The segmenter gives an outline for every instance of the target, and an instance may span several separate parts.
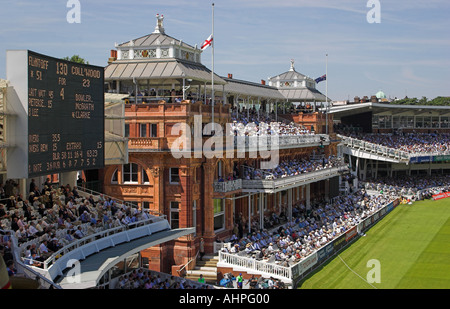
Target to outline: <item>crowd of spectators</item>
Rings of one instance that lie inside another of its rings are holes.
[[[262,111],[258,113],[258,112],[254,107],[249,109],[243,108],[239,113],[236,108],[232,108],[231,118],[232,122],[230,132],[231,135],[240,136],[248,136],[271,135],[287,136],[308,135],[313,135],[314,133],[304,127],[296,125],[294,122],[290,122],[286,123],[282,121],[276,121],[273,113],[268,114]]]
[[[347,132],[345,135],[349,137],[361,140],[406,152],[411,154],[416,153],[450,153],[450,133],[407,133],[385,134],[372,134],[357,132]]]
[[[243,177],[248,180],[271,179],[278,179],[287,177],[294,176],[317,171],[329,168],[340,166],[343,162],[335,156],[331,155],[318,160],[311,160],[304,158],[297,159],[285,160],[279,163],[277,167],[272,169],[266,169],[248,168],[244,169],[244,173]]]
[[[408,176],[408,175],[393,177],[379,177],[376,179],[365,181],[365,188],[368,190],[373,190],[383,194],[399,196],[405,196],[413,200],[420,200],[428,198],[435,194],[450,191],[450,175],[443,174],[439,175],[434,175]]]
[[[315,204],[308,210],[302,205],[297,205],[293,211],[293,220],[272,230],[267,229],[259,230],[254,228],[245,236],[240,238],[236,232],[227,241],[230,245],[228,249],[225,245],[223,251],[253,258],[271,263],[275,263],[287,267],[297,263],[338,236],[355,226],[365,218],[369,216],[396,198],[383,195],[369,195],[364,188],[360,188],[352,194],[338,197],[329,202],[320,202]],[[281,223],[280,219],[275,215],[275,223]]]
[[[135,269],[128,273],[120,276],[119,277],[115,286],[109,287],[115,289],[184,289],[212,289],[212,285],[197,282],[183,278],[156,272],[146,269],[140,268],[139,269]]]
[[[21,194],[11,195],[5,202],[0,204],[0,230],[11,230],[18,242],[25,263],[29,265],[40,266],[44,260],[64,246],[74,241],[101,231],[121,226],[127,226],[135,222],[150,219],[151,215],[137,208],[117,202],[111,198],[106,198],[102,195],[95,198],[91,195],[86,197],[80,195],[76,186],[69,185],[53,188],[48,179],[41,189],[31,180],[28,198],[22,198]]]

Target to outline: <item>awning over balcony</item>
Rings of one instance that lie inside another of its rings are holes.
[[[322,94],[322,93],[315,89],[309,88],[305,87],[307,88],[301,88],[283,89],[279,89],[279,91],[287,100],[297,102],[295,101],[302,102],[309,102],[313,101],[320,102],[325,102],[326,100],[326,96]]]
[[[122,80],[133,80],[170,79],[192,79],[193,81],[211,83],[211,71],[202,64],[171,58],[173,59],[139,60],[121,60],[113,62],[105,68],[105,81]],[[214,84],[224,84],[227,82],[217,75],[214,75]]]
[[[280,93],[276,87],[274,87],[257,83],[229,78],[222,78],[226,81],[226,85],[224,87],[221,85],[215,88],[215,92],[219,94],[225,93],[231,95],[236,95],[242,98],[251,97],[255,98],[259,98],[263,100],[273,100],[279,102],[285,102],[285,97]],[[210,89],[210,86],[207,87]]]

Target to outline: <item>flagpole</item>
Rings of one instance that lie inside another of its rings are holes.
[[[328,104],[328,72],[327,74],[328,66],[328,54],[326,54],[326,87],[326,134],[328,134],[328,113],[329,109]]]
[[[212,58],[212,67],[211,78],[212,92],[211,96],[212,112],[212,123],[213,127],[212,130],[215,131],[214,111],[215,99],[214,88],[214,43],[215,39],[214,34],[214,3],[212,3],[212,40],[211,44]]]

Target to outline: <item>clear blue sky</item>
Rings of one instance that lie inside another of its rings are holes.
[[[450,96],[450,0],[380,0],[381,23],[368,23],[366,17],[371,8],[367,6],[368,0],[287,0],[280,1],[254,0],[215,0],[214,16],[215,36],[215,73],[224,76],[231,72],[235,78],[256,82],[287,71],[290,65],[290,59],[294,59],[297,72],[316,78],[326,73],[326,56],[328,52],[328,94],[334,100],[343,100],[357,96],[372,95],[381,89],[390,97],[425,97]],[[110,51],[116,43],[122,43],[153,32],[156,13],[163,14],[166,33],[191,45],[200,44],[211,34],[212,12],[212,1],[198,0],[139,0],[120,1],[116,0],[81,0],[81,24],[71,24],[66,21],[68,0],[2,0],[0,14],[0,78],[5,78],[6,49],[27,49],[55,57],[79,55],[95,65],[106,66]],[[202,63],[211,69],[211,52],[208,48],[202,55]],[[316,87],[325,94],[325,81]]]

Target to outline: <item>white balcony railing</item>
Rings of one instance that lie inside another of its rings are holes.
[[[259,261],[253,258],[223,252],[219,250],[219,262],[226,263],[232,265],[235,267],[241,267],[246,269],[264,273],[272,275],[289,279],[292,279],[292,272],[291,267],[287,267],[276,264],[271,262],[265,261]]]
[[[242,186],[244,190],[247,189],[256,189],[273,190],[295,184],[298,185],[306,184],[330,178],[340,175],[340,174],[348,171],[348,166],[346,165],[336,167],[328,168],[321,170],[310,172],[294,176],[288,176],[283,178],[275,179],[248,180],[243,180]]]
[[[395,159],[401,161],[409,161],[411,156],[407,152],[395,149],[380,145],[357,139],[340,135],[338,136],[342,141],[345,146],[355,149],[358,149],[382,156]]]
[[[213,185],[214,189],[214,192],[221,193],[225,193],[234,191],[242,189],[242,179],[235,179],[237,180],[223,181],[224,182],[215,181]]]
[[[241,150],[249,151],[262,150],[260,149],[274,150],[292,148],[315,146],[322,144],[329,144],[330,140],[328,135],[321,135],[317,134],[313,135],[306,134],[304,135],[281,135],[243,136],[234,136],[234,146]]]

